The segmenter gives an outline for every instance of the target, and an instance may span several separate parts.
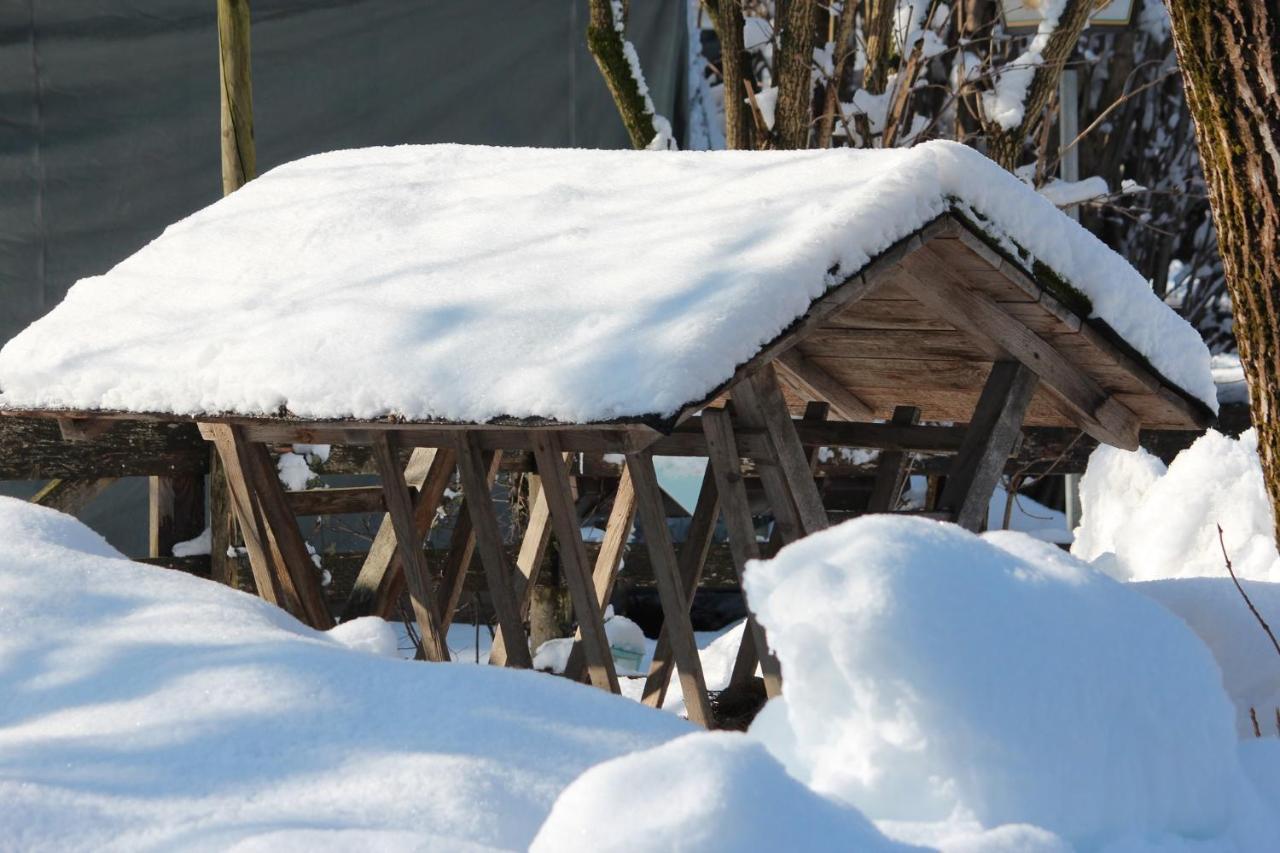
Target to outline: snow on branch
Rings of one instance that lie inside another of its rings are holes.
[[[670,122],[657,112],[649,92],[634,45],[625,38],[625,11],[622,0],[589,0],[590,15],[587,33],[588,46],[609,88],[633,144],[638,149],[661,150],[676,150],[678,146],[674,139]]]

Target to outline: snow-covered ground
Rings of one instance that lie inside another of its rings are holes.
[[[748,569],[748,601],[766,627],[784,669],[784,696],[768,705],[747,734],[699,732],[682,720],[678,682],[662,712],[540,673],[407,662],[394,626],[369,618],[318,633],[254,598],[195,578],[126,561],[77,520],[18,501],[0,498],[0,849],[470,850],[751,850],[1134,851],[1263,851],[1280,835],[1280,658],[1214,554],[1219,521],[1246,591],[1261,614],[1280,627],[1280,586],[1272,578],[1275,555],[1252,442],[1209,434],[1166,469],[1145,455],[1097,451],[1084,481],[1084,519],[1072,554],[1020,532],[973,534],[919,518],[868,516],[811,537]],[[699,637],[709,686],[726,684],[742,629]],[[484,661],[488,632],[458,624],[448,639],[458,661]],[[617,616],[610,636],[645,669],[653,647]],[[1042,520],[1033,506],[1013,516],[1025,530]],[[637,697],[641,680],[625,679],[624,693]]]

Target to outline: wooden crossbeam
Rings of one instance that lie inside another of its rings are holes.
[[[789,539],[785,524],[782,537],[787,541],[825,529],[828,525],[826,511],[816,485],[808,456],[800,439],[771,365],[766,365],[734,388],[733,393],[737,414],[746,426],[763,429],[768,437],[769,458],[763,461],[775,463],[762,469],[761,474],[771,506],[776,514],[780,507],[793,506],[798,527]]]
[[[405,584],[393,520],[388,513],[383,518],[343,610],[343,620],[375,614],[385,619],[393,618]],[[419,543],[427,536],[456,465],[456,453],[450,448],[414,448],[401,477],[406,487],[414,490],[412,516],[414,536]],[[381,502],[385,505],[385,486],[379,486]]]
[[[1021,423],[1037,385],[1037,375],[1023,363],[1014,361],[1002,361],[994,364],[969,425],[965,444],[955,459],[939,502],[939,508],[952,513],[957,524],[976,532],[981,530],[986,521],[990,499],[1020,433]]]
[[[466,506],[474,532],[476,548],[485,572],[491,600],[502,634],[503,658],[505,665],[522,668],[532,668],[532,660],[518,605],[511,590],[515,571],[505,549],[492,503],[481,449],[474,435],[464,431],[454,434],[459,457],[458,466],[464,493],[467,497]]]
[[[447,662],[450,656],[441,622],[440,609],[432,589],[432,581],[422,546],[425,529],[417,523],[413,501],[404,475],[398,463],[394,435],[383,433],[378,436],[372,446],[374,456],[379,472],[395,549],[410,596],[411,604],[419,630],[423,653],[428,661]]]
[[[899,282],[914,298],[938,312],[997,360],[1012,358],[1023,363],[1037,375],[1068,416],[1099,441],[1129,450],[1138,448],[1141,422],[1133,412],[1103,388],[1091,377],[985,295],[972,291],[942,259],[926,246],[902,260],[904,272]]]
[[[797,347],[781,354],[775,362],[780,374],[793,385],[797,385],[808,396],[829,403],[834,411],[847,421],[868,421],[874,418],[874,410],[836,379],[801,353]]]
[[[292,512],[298,516],[327,515],[350,513],[370,513],[385,512],[385,503],[382,489],[378,486],[352,486],[350,487],[318,488],[286,492],[286,498]],[[416,497],[419,487],[410,485],[411,489]]]
[[[730,549],[740,585],[747,562],[760,557],[746,492],[740,468],[740,456],[734,439],[731,421],[726,411],[707,409],[702,416],[708,443],[710,464],[721,499],[725,524],[728,529]],[[779,662],[769,649],[764,630],[753,615],[749,614],[743,640],[749,635],[752,643],[752,656],[759,660],[764,677],[767,694],[771,697],[781,694],[781,674]],[[749,673],[754,676],[755,666],[752,662]]]
[[[868,504],[868,511],[874,513],[891,511],[896,508],[905,481],[907,457],[903,451],[882,451],[878,460],[875,480]],[[918,423],[921,413],[919,408],[911,406],[898,406],[893,413],[892,424],[900,426],[912,426]]]
[[[634,521],[636,510],[635,493],[628,470],[624,467],[620,475],[610,514],[606,522],[605,532],[592,573],[592,580],[598,605],[602,612],[611,599],[617,576]],[[580,630],[578,631],[565,668],[565,676],[575,681],[582,681],[585,669],[585,658]]]
[[[588,560],[581,534],[581,523],[578,517],[562,450],[554,435],[546,432],[534,434],[534,454],[542,480],[542,492],[545,496],[552,526],[558,543],[562,569],[569,591],[582,641],[588,678],[594,686],[616,693],[620,690],[600,607],[595,596]]]
[[[696,593],[715,533],[717,521],[720,515],[720,499],[712,466],[707,464],[692,518],[685,540],[678,553],[680,577],[687,597],[691,601]],[[657,642],[642,694],[642,703],[660,709],[664,702],[675,664],[671,651],[671,639],[664,620]]]
[[[441,609],[441,622],[447,639],[448,629],[455,617],[465,584],[465,579],[474,555],[476,539],[464,495],[460,502],[447,553],[443,562],[438,598]],[[491,490],[501,464],[503,454],[499,451],[489,451],[484,456],[484,464],[487,474],[487,484]],[[503,644],[498,644],[498,654],[503,655],[502,660],[494,660],[491,655],[490,664],[505,665],[505,653]]]
[[[678,670],[689,720],[708,728],[713,720],[699,655],[690,620],[689,601],[680,582],[678,564],[668,529],[661,495],[651,454],[644,450],[626,455],[627,465],[636,493],[638,513],[648,549],[666,625],[671,635],[672,652]]]

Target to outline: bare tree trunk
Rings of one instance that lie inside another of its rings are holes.
[[[610,0],[588,0],[589,16],[587,32],[588,47],[609,89],[633,145],[636,149],[644,149],[652,142],[656,134],[653,118],[653,112],[649,109],[630,61],[626,56],[624,35],[615,17]]]
[[[778,149],[802,149],[808,147],[812,117],[813,91],[812,75],[814,42],[816,34],[816,0],[790,0],[780,18],[782,29],[777,65],[778,81],[778,95],[775,113],[774,136]]]
[[[819,122],[815,147],[830,148],[840,108],[840,97],[848,84],[853,63],[849,61],[855,53],[854,33],[858,3],[854,0],[846,0],[840,11],[835,28],[833,55],[833,74],[825,89],[823,110]]]
[[[747,88],[752,79],[750,57],[744,46],[744,20],[740,0],[704,0],[704,4],[710,12],[721,47],[721,73],[723,84],[726,148],[733,150],[749,150],[753,148],[752,115],[746,102]]]
[[[1280,11],[1268,0],[1167,0],[1177,52],[1192,115],[1233,309],[1235,334],[1251,396],[1252,416],[1258,435],[1259,455],[1280,539],[1280,421],[1280,269],[1280,89],[1276,83],[1280,52]]]

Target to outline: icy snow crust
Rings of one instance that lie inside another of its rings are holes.
[[[432,145],[338,151],[285,164],[183,221],[103,276],[81,280],[60,305],[0,350],[0,406],[181,414],[295,415],[306,418],[378,418],[483,422],[502,416],[580,422],[671,414],[702,399],[805,311],[827,289],[961,200],[997,241],[1021,246],[1090,298],[1095,311],[1170,381],[1217,409],[1207,351],[1194,330],[1157,299],[1136,270],[1028,187],[967,146],[932,141],[905,151],[625,152]]]

